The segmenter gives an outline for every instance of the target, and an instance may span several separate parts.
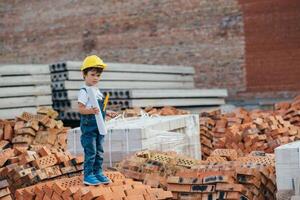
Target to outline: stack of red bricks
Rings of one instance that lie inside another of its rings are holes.
[[[27,149],[42,145],[51,148],[62,149],[66,149],[67,128],[63,127],[63,123],[59,120],[55,120],[59,113],[51,109],[42,107],[38,109],[37,114],[33,114],[25,112],[20,116],[16,117],[16,119],[11,121],[5,120],[0,120],[0,141],[4,140],[12,144],[13,148],[23,148]]]
[[[10,191],[14,192],[16,189],[21,188],[41,182],[49,179],[58,178],[62,178],[82,174],[83,165],[82,167],[83,160],[83,156],[73,157],[70,153],[61,151],[63,150],[53,149],[50,150],[46,147],[42,147],[36,151],[31,150],[17,149],[8,148],[4,149],[0,152],[0,179],[5,179],[9,184]]]
[[[7,180],[3,180],[1,181],[0,182],[0,199],[3,200],[12,200],[12,197],[11,192],[9,188],[9,184],[8,184]]]
[[[178,171],[182,169],[190,168],[200,162],[194,159],[189,158],[185,156],[179,155],[173,152],[167,152],[147,151],[143,151],[138,153],[124,160],[117,165],[117,169],[123,174],[127,177],[136,180],[143,181],[148,185],[152,187],[156,188],[160,187],[161,188],[167,189],[166,177],[173,175]]]
[[[220,148],[235,149],[240,156],[257,150],[269,153],[273,153],[275,148],[283,144],[289,143],[300,139],[300,127],[292,124],[293,121],[288,121],[287,115],[280,115],[278,112],[254,110],[250,112],[243,109],[237,109],[233,113],[221,114],[220,111],[216,111],[209,113],[203,113],[200,119],[200,128],[201,148],[202,154],[204,159],[208,157],[214,149]],[[296,106],[294,106],[294,112],[296,112]]]
[[[159,188],[151,188],[150,186],[144,185],[140,182],[134,181],[130,179],[125,178],[121,173],[117,172],[106,172],[106,174],[113,182],[107,185],[91,186],[84,186],[82,182],[82,176],[75,176],[71,178],[66,178],[58,180],[53,181],[49,181],[37,184],[36,185],[20,189],[16,191],[16,200],[84,200],[151,200],[157,200],[168,199],[172,198],[172,193],[168,191],[165,191]]]
[[[175,161],[181,156],[175,155],[160,154],[160,159],[152,158],[158,153],[140,153],[122,162],[118,167],[126,176],[134,179],[143,180],[145,184],[155,187],[161,187],[173,192],[173,199],[210,199],[215,200],[220,199],[243,200],[252,199],[275,199],[274,195],[276,191],[275,180],[274,155],[261,152],[254,152],[244,157],[238,157],[238,153],[232,149],[216,149],[206,161],[199,161],[191,160],[182,165]]]
[[[214,156],[208,158],[209,161],[204,161],[202,164],[195,166],[191,169],[187,169],[179,171],[173,176],[169,176],[167,180],[169,190],[173,192],[174,199],[216,199],[247,200],[266,199],[270,200],[275,199],[276,185],[275,187],[276,182],[274,164],[274,157],[262,154],[258,155],[251,155],[244,157],[236,157],[237,153],[231,153],[235,151],[229,150],[232,152],[225,152],[228,150],[222,150],[219,152],[214,152]],[[226,161],[233,158],[237,159],[233,161]]]
[[[300,126],[300,96],[298,96],[291,102],[283,102],[275,104],[275,112],[282,116],[284,120],[290,121],[292,125]]]
[[[164,116],[169,115],[182,115],[189,114],[190,112],[185,110],[177,109],[174,107],[168,106],[166,106],[162,108],[161,109],[152,107],[146,107],[145,109],[137,108],[127,109],[121,114],[124,115],[126,117],[133,117],[140,116],[145,113],[151,116],[154,115],[160,115]]]

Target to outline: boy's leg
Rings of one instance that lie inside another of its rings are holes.
[[[104,143],[104,135],[98,134],[96,142],[96,149],[97,149],[95,162],[93,171],[98,180],[102,182],[103,183],[107,183],[111,182],[108,177],[106,177],[103,173],[103,167],[102,167],[104,155],[103,145]]]
[[[103,147],[104,141],[104,135],[99,134],[97,135],[96,144],[96,155],[95,162],[93,166],[94,166],[93,169],[94,174],[102,173],[103,170],[102,167],[104,156],[104,151]]]
[[[90,133],[83,133],[81,136],[81,143],[83,147],[84,151],[84,183],[90,185],[98,185],[99,183],[93,172],[93,166],[95,162],[96,152],[96,134],[92,132],[88,132]]]

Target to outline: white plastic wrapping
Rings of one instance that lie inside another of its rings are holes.
[[[148,117],[118,119],[107,122],[108,133],[105,137],[104,150],[104,163],[107,165],[112,166],[113,164],[122,160],[127,156],[132,154],[138,151],[145,150],[172,151],[197,159],[201,159],[201,155],[199,131],[199,119],[198,115],[183,115],[179,116],[170,116]],[[68,148],[71,153],[77,155],[83,152],[83,150],[80,144],[80,129],[73,129],[69,132],[68,141]]]

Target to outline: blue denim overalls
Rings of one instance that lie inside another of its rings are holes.
[[[104,135],[99,134],[99,133],[96,121],[95,115],[91,114],[87,115],[81,115],[80,120],[80,126],[82,134],[81,137],[81,143],[84,150],[84,176],[86,176],[94,174],[102,174],[103,172],[102,166],[104,154],[103,146],[104,140]],[[98,99],[98,103],[100,108],[100,111],[102,115],[104,120],[105,120],[106,113],[103,109],[103,100]],[[85,88],[80,88],[86,91],[87,92]]]

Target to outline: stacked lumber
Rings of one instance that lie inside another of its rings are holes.
[[[137,153],[136,155],[121,162],[117,169],[123,172],[126,177],[144,181],[144,183],[153,187],[162,187],[173,193],[173,199],[228,199],[232,200],[263,199],[275,199],[276,183],[274,163],[274,154],[266,154],[263,152],[255,152],[240,158],[235,150],[221,149],[214,151],[212,156],[205,161],[200,161],[184,158],[179,165],[178,160],[182,159],[179,155],[170,153],[145,152]],[[158,154],[160,156],[154,156]]]
[[[282,116],[284,120],[290,121],[291,123],[292,124],[296,126],[300,126],[300,96],[299,96],[295,98],[294,99],[292,102],[282,102],[275,104],[275,112]]]
[[[235,149],[239,155],[244,155],[256,150],[264,151],[268,153],[273,153],[275,148],[281,145],[300,139],[300,127],[294,125],[289,121],[285,120],[282,116],[270,111],[264,111],[254,110],[249,112],[243,109],[238,109],[231,113],[223,114],[219,112],[203,113],[200,119],[200,130],[203,158],[208,157],[214,149],[219,148]]]
[[[121,173],[117,172],[104,172],[113,182],[107,185],[91,186],[84,186],[82,183],[82,176],[75,176],[71,178],[66,178],[58,180],[44,182],[28,187],[20,189],[16,191],[16,200],[36,200],[40,199],[49,200],[51,199],[56,200],[78,200],[76,199],[90,200],[94,199],[101,200],[149,200],[168,199],[172,198],[171,192],[163,190],[159,188],[151,188],[150,186],[144,185],[140,182],[134,181],[130,179],[125,178]]]
[[[0,120],[0,132],[1,148],[11,145],[15,148],[26,148],[24,149],[32,148],[43,145],[49,148],[66,149],[67,144],[66,141],[68,128],[64,127],[61,120],[54,120],[58,116],[57,112],[50,108],[45,107],[41,107],[37,109],[37,114],[33,114],[28,112],[24,112],[13,120]]]
[[[0,119],[13,119],[18,113],[23,112],[36,112],[38,106],[52,106],[51,83],[50,73],[49,69],[47,65],[41,65],[31,64],[25,65],[0,65]]]
[[[108,67],[103,73],[99,87],[106,97],[107,94],[111,95],[108,104],[108,109],[114,110],[118,110],[135,107],[145,107],[149,106],[160,107],[166,106],[201,107],[220,105],[225,103],[224,99],[227,95],[227,91],[223,89],[207,90],[202,90],[194,88],[194,82],[193,77],[195,72],[193,67],[183,66],[146,65],[142,64],[113,63],[108,63]],[[83,78],[80,71],[81,62],[77,62],[67,61],[50,65],[53,96],[53,103],[54,109],[59,110],[61,119],[72,120],[79,120],[77,101],[78,90],[83,86]]]

